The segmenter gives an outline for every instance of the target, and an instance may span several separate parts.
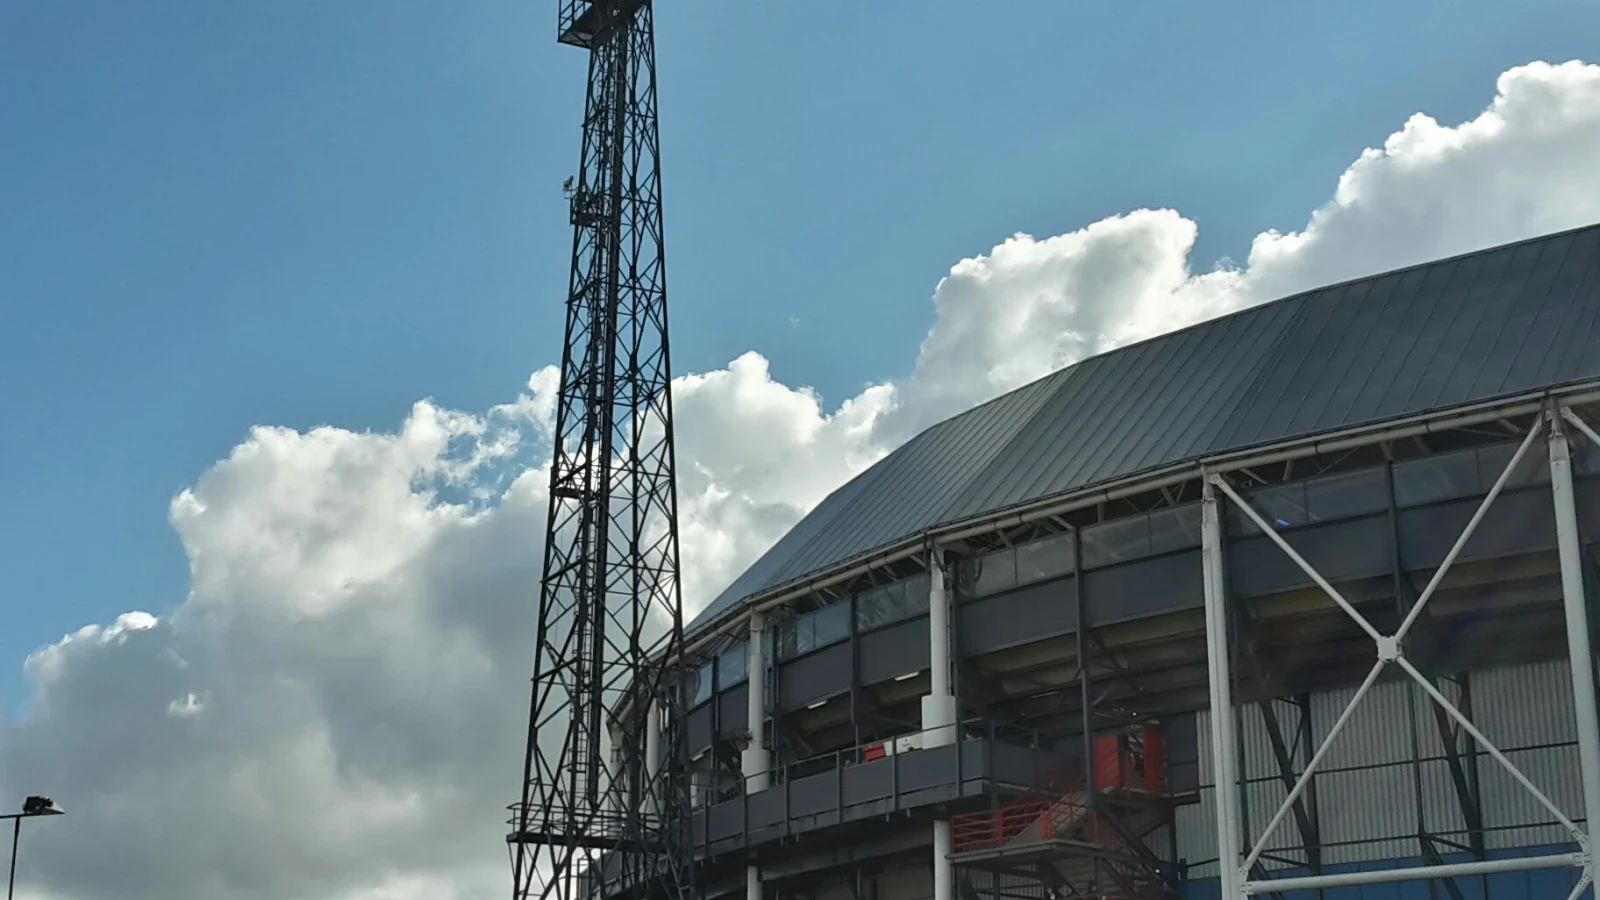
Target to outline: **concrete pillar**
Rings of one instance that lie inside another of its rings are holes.
[[[751,613],[748,649],[747,702],[747,719],[750,741],[741,756],[741,770],[746,782],[746,791],[752,793],[766,789],[770,783],[770,753],[765,746],[765,694],[765,676],[767,667],[764,616],[759,610]]]
[[[947,745],[956,741],[956,701],[951,688],[951,674],[950,606],[944,580],[942,552],[936,551],[930,556],[929,621],[931,691],[921,699],[922,743],[926,747]]]

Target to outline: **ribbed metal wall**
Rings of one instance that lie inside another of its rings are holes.
[[[1386,680],[1368,693],[1323,761],[1314,780],[1325,865],[1413,858],[1422,853],[1416,834],[1424,823],[1429,833],[1464,840],[1465,825],[1429,697],[1409,680]],[[1488,669],[1468,674],[1470,713],[1473,723],[1569,816],[1582,818],[1582,795],[1569,669],[1565,660]],[[1476,757],[1488,846],[1492,850],[1564,843],[1570,839],[1543,808],[1486,753]],[[1258,837],[1286,795],[1259,707],[1251,705],[1239,708],[1240,762],[1246,787],[1247,847]],[[1211,752],[1209,710],[1196,716],[1199,741],[1200,802],[1179,808],[1176,818],[1178,855],[1191,863],[1190,878],[1216,878],[1214,765]],[[1319,746],[1356,691],[1351,688],[1311,694],[1309,712],[1313,747]],[[1295,739],[1301,711],[1295,703],[1273,702],[1297,776],[1307,761],[1304,745]],[[1291,813],[1267,844],[1269,854],[1303,843]],[[1461,702],[1460,690],[1447,681],[1439,689],[1456,704]],[[1263,860],[1268,870],[1290,867],[1291,863]],[[1301,852],[1278,852],[1282,856],[1303,864]],[[1461,737],[1465,751],[1471,738]]]

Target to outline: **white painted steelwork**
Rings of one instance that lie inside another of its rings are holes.
[[[1568,866],[1582,869],[1582,878],[1572,897],[1580,895],[1593,878],[1589,837],[1525,775],[1402,654],[1402,642],[1543,429],[1545,419],[1537,419],[1393,636],[1380,633],[1342,594],[1319,573],[1219,474],[1206,475],[1203,533],[1207,639],[1212,701],[1210,727],[1216,775],[1217,840],[1223,897],[1234,900],[1260,893],[1444,877],[1454,870],[1467,874]],[[1321,875],[1262,881],[1250,880],[1249,873],[1357,708],[1390,664],[1402,670],[1570,833],[1580,852],[1571,854],[1338,875]],[[1240,861],[1237,804],[1238,762],[1234,751],[1225,586],[1216,490],[1222,492],[1374,642],[1377,658],[1368,675],[1332,727],[1250,852]],[[1564,411],[1551,416],[1550,461],[1558,530],[1569,532],[1560,545],[1570,653],[1583,655],[1572,668],[1580,738],[1587,722],[1591,745],[1600,748],[1600,739],[1594,736],[1596,713],[1593,703],[1592,669],[1578,555],[1579,546],[1565,438],[1559,427]],[[1583,750],[1586,804],[1591,811],[1600,810],[1600,755]]]

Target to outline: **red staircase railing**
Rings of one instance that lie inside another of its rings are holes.
[[[1070,783],[1064,772],[997,809],[952,816],[952,850],[957,853],[999,847],[1019,839],[1038,841],[1069,837],[1082,823],[1086,807],[1076,785],[1060,789],[1054,785]]]

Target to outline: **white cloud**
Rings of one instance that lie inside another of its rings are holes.
[[[521,396],[478,417],[420,401],[394,434],[261,427],[172,501],[170,517],[191,560],[191,595],[170,617],[130,612],[108,627],[89,626],[28,657],[35,698],[24,718],[0,725],[0,787],[54,792],[72,815],[30,835],[28,874],[58,898],[386,898],[501,897],[507,880],[500,811],[517,787],[544,514],[547,447],[555,408],[556,370],[537,371]],[[809,390],[774,381],[763,357],[746,353],[722,370],[679,378],[677,394],[684,578],[689,605],[696,609],[829,491],[929,422],[1093,353],[1311,285],[1600,219],[1600,66],[1534,64],[1505,73],[1485,113],[1453,128],[1420,116],[1353,164],[1299,233],[1260,235],[1244,265],[1198,271],[1190,258],[1197,226],[1173,211],[1141,210],[1043,240],[1021,235],[954,266],[933,292],[937,318],[909,375],[831,407]]]

